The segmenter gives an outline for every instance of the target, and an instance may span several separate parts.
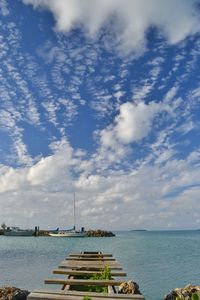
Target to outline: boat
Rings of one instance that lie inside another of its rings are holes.
[[[34,230],[30,229],[21,229],[18,227],[6,227],[8,228],[4,231],[4,235],[7,236],[33,236],[34,232]]]
[[[54,237],[84,237],[86,236],[86,232],[82,226],[81,230],[76,230],[76,217],[75,210],[76,212],[75,201],[75,192],[74,194],[74,216],[73,214],[74,220],[74,225],[72,229],[62,230],[61,231],[58,227],[55,231],[49,231],[49,236]]]
[[[60,230],[57,232],[49,232],[49,236],[54,237],[84,237],[86,236],[86,232],[85,231],[69,230]]]

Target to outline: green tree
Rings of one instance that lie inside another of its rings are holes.
[[[5,223],[3,222],[1,226],[1,227],[3,230],[4,231],[5,231],[7,227]]]

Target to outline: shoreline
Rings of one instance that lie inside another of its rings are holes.
[[[85,237],[113,237],[116,235],[113,232],[105,230],[99,229],[95,230],[89,229],[86,233]],[[29,237],[33,236],[38,237],[42,236],[51,237],[49,234],[50,232],[54,232],[53,231],[43,230],[35,230],[32,235],[29,235]],[[0,233],[0,235],[7,236],[3,233],[5,232],[1,230]],[[24,235],[8,235],[11,236],[26,236]]]

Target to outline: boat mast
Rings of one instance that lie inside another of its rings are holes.
[[[76,220],[75,207],[75,191],[74,193],[74,231],[76,228]]]

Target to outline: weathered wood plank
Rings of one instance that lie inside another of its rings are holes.
[[[72,275],[76,276],[77,274],[77,276],[82,275],[87,275],[100,274],[103,272],[99,271],[95,271],[79,270],[81,271],[77,270],[70,270],[62,268],[57,268],[59,269],[54,269],[53,272],[55,274]],[[126,272],[115,271],[111,271],[111,276],[121,276],[119,277],[127,276]]]
[[[104,263],[104,260],[99,260],[101,259],[93,261],[87,260],[80,260],[80,263],[85,264],[93,264],[100,263],[98,264],[103,263]],[[69,264],[77,264],[77,259],[73,259],[66,261],[65,259],[64,262],[67,262]],[[119,264],[116,260],[114,261],[110,260],[112,261],[105,261],[105,264],[110,264],[112,265]]]
[[[80,260],[80,263],[87,264],[95,264],[96,262],[101,263],[105,261],[101,259],[100,259],[92,261],[93,260],[87,259],[85,260]],[[71,259],[67,261],[69,264],[77,264],[77,259]],[[114,264],[118,263],[117,260],[112,260],[107,262],[109,263],[107,264]]]
[[[81,300],[83,299],[82,296],[68,295],[63,295],[47,294],[43,294],[43,293],[41,294],[32,292],[32,293],[28,295],[27,300]],[[98,300],[102,300],[102,298],[99,298]],[[96,300],[98,299],[96,297]]]
[[[62,295],[48,294],[30,293],[27,299],[30,300],[82,300],[83,298],[83,296],[77,295]],[[125,300],[123,299],[130,300],[144,300],[144,297],[140,297],[140,295],[134,295],[124,298],[126,297],[114,297],[116,296],[108,297],[109,296],[104,297],[89,295],[88,297],[92,297],[93,300]]]
[[[77,297],[81,297],[82,300],[84,296],[92,297],[90,298],[97,300],[98,300],[98,297],[101,300],[108,299],[110,300],[115,299],[119,300],[124,299],[129,300],[145,300],[144,296],[142,295],[122,294],[113,294],[99,293],[91,292],[71,291],[69,289],[69,291],[41,290],[38,290],[34,291],[28,296],[28,300],[33,300],[29,298],[33,293],[36,297],[36,298],[32,298],[35,300],[36,299],[49,299],[47,298],[38,298],[37,297],[38,293],[40,295],[54,295],[54,297],[59,296],[71,296],[75,297],[73,300],[76,299],[80,299]],[[68,300],[68,298],[67,298],[60,298],[65,300]],[[53,299],[59,299],[57,298],[50,298]]]
[[[58,268],[63,269],[69,269],[80,270],[97,271],[102,271],[105,267],[105,265],[93,266],[81,266],[79,265],[69,266],[66,264],[63,263],[59,265]],[[114,266],[109,266],[110,270],[123,270],[121,266],[120,267]]]
[[[98,256],[103,257],[112,257],[113,255],[109,253],[99,253],[101,252],[97,253],[99,252],[95,253],[83,253],[79,252],[81,253],[72,253],[68,255],[71,257],[75,257],[79,256],[84,257],[100,257]]]
[[[107,285],[119,286],[119,285],[124,282],[121,280],[112,280],[114,279],[108,280],[93,280],[75,279],[50,278],[49,279],[45,279],[44,282],[46,284],[58,284],[69,285],[88,286],[92,285],[97,286],[109,286]]]
[[[114,286],[110,286],[110,285],[106,288],[108,288],[108,294],[115,294],[115,290]]]
[[[78,260],[83,261],[116,261],[116,259],[112,258],[108,258],[104,257],[106,258],[100,256],[94,257],[84,257],[79,256],[75,257],[66,257],[65,260],[69,260],[72,261],[70,260],[78,261],[76,260],[80,261]]]
[[[85,261],[69,260],[65,260],[60,263],[63,265],[65,265],[71,267],[75,267],[77,266],[82,267],[80,266],[87,267],[88,265],[88,267],[92,266],[91,267],[107,266],[112,267],[110,266],[117,267],[121,267],[121,265],[116,261],[104,261],[100,260],[96,261]]]
[[[89,262],[83,261],[67,261],[65,260],[60,263],[59,267],[64,267],[72,269],[76,269],[85,268],[92,269],[97,268],[103,269],[107,266],[111,269],[122,269],[121,265],[120,264],[116,262],[112,262],[96,261]]]

